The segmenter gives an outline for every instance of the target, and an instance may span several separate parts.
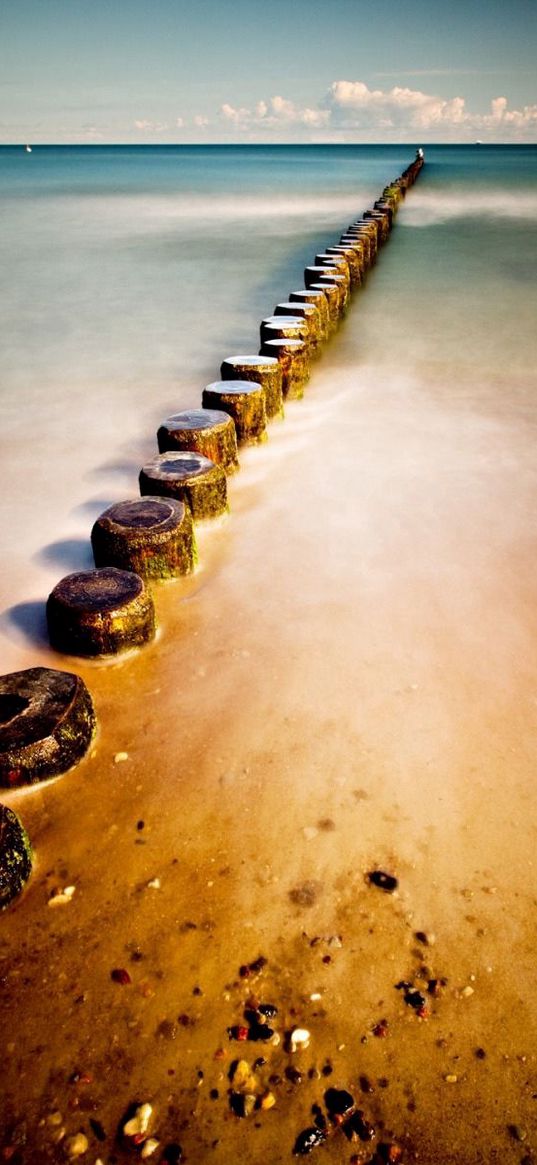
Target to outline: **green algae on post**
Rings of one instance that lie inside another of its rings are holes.
[[[239,466],[236,429],[232,417],[224,410],[202,409],[186,410],[173,415],[165,420],[156,434],[160,453],[176,450],[198,452],[213,462],[222,466],[227,474],[234,472]]]
[[[282,373],[278,360],[273,357],[246,354],[228,357],[222,362],[220,372],[222,380],[243,380],[256,382],[262,386],[265,396],[265,406],[267,421],[283,415]]]
[[[170,578],[191,573],[195,567],[196,553],[192,516],[189,507],[177,499],[157,497],[143,497],[114,504],[101,514],[93,526],[91,538],[96,567],[111,566],[135,572],[143,578]]]
[[[142,468],[139,478],[141,496],[158,496],[175,497],[189,505],[194,521],[212,518],[223,514],[227,509],[227,485],[225,472],[222,467],[201,454],[188,451],[171,451],[156,456]]]
[[[95,729],[95,715],[90,694],[81,677],[71,673],[43,667],[35,667],[0,677],[0,785],[9,788],[36,783],[63,774],[80,761],[89,748]]]
[[[28,836],[18,816],[12,809],[0,804],[0,911],[4,909],[19,895],[30,875],[32,868],[32,850]]]
[[[94,570],[74,573],[61,580],[50,594],[47,603],[47,620],[51,645],[58,651],[68,654],[92,657],[112,655],[147,643],[155,635],[155,615],[153,601],[139,574],[109,567]]]
[[[239,443],[258,443],[266,438],[266,421],[265,394],[262,385],[255,381],[231,380],[219,380],[206,386],[202,394],[202,403],[209,408],[214,407],[219,408],[228,413],[233,418]]]

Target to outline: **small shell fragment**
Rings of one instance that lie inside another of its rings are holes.
[[[129,753],[122,751],[115,753],[113,760],[115,764],[121,763],[127,761],[129,758]]]
[[[63,888],[59,887],[52,891],[51,895],[48,901],[48,906],[55,906],[69,903],[72,899],[76,889],[74,885]]]
[[[448,1074],[444,1076],[445,1083],[446,1082],[452,1084],[457,1083],[458,1081],[458,1076],[454,1074]]]
[[[144,1103],[137,1108],[134,1115],[123,1127],[124,1136],[131,1137],[143,1136],[147,1132],[153,1111],[152,1106],[148,1103]]]
[[[296,1028],[290,1033],[289,1040],[289,1048],[292,1053],[305,1049],[309,1046],[311,1036],[309,1031],[306,1029]]]
[[[80,1132],[68,1138],[67,1138],[64,1144],[65,1151],[69,1159],[73,1160],[85,1154],[89,1147],[89,1143],[88,1138],[82,1133]]]
[[[142,1159],[146,1159],[153,1155],[159,1146],[159,1141],[154,1138],[148,1138],[144,1144],[140,1155]]]

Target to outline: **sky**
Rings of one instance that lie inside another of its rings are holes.
[[[162,0],[0,0],[0,142],[140,142],[472,142],[537,142],[537,0],[360,0]]]

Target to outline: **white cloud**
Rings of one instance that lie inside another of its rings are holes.
[[[235,107],[227,103],[223,104],[220,109],[220,114],[222,118],[240,129],[251,131],[257,129],[269,130],[287,127],[297,127],[306,126],[312,128],[327,126],[330,120],[330,112],[319,106],[315,108],[297,106],[294,102],[279,95],[275,95],[267,101],[263,100],[258,101],[253,108],[243,107]]]
[[[140,132],[150,134],[158,134],[168,130],[168,123],[164,122],[154,121],[145,118],[143,119],[138,119],[134,121],[134,127]]]
[[[499,141],[531,140],[537,128],[537,106],[526,106],[520,110],[509,110],[506,97],[497,97],[491,102],[490,113],[478,114],[468,109],[464,97],[458,96],[447,98],[402,86],[395,86],[387,90],[371,88],[363,81],[338,80],[333,82],[328,91],[317,105],[302,107],[281,95],[259,100],[252,108],[224,103],[219,112],[221,121],[253,140],[257,135],[308,140],[308,136],[336,140],[399,141],[419,139],[441,141],[471,141],[477,136]]]
[[[397,133],[416,131],[432,135],[438,140],[465,140],[474,136],[476,132],[507,130],[507,136],[516,138],[537,125],[537,106],[527,106],[522,110],[508,110],[506,97],[495,98],[491,103],[490,114],[477,114],[467,109],[465,98],[458,96],[448,99],[407,88],[396,86],[387,91],[370,89],[361,81],[337,81],[332,84],[323,102],[331,112],[331,125],[355,131],[362,130],[391,129]]]
[[[196,115],[193,119],[193,124],[198,128],[206,128],[209,124],[209,118],[203,115]]]

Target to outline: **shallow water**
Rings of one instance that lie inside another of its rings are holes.
[[[263,446],[242,451],[228,519],[200,531],[200,572],[191,579],[156,588],[160,638],[142,653],[110,665],[75,663],[94,695],[101,730],[91,757],[54,784],[5,797],[22,815],[37,851],[35,874],[20,902],[3,916],[5,1146],[27,1136],[22,1161],[64,1160],[54,1130],[87,1132],[90,1162],[133,1159],[113,1145],[113,1133],[129,1102],[150,1099],[160,1145],[179,1140],[190,1162],[285,1162],[329,1085],[350,1089],[382,1138],[404,1145],[405,1159],[447,1165],[518,1161],[537,1148],[534,978],[535,546],[534,276],[528,260],[535,231],[526,184],[529,151],[427,150],[427,167],[401,209],[393,235],[334,340],[313,373],[304,401],[291,403]],[[127,208],[120,174],[117,215],[109,192],[65,214],[65,190],[22,198],[27,266],[17,293],[28,317],[17,311],[7,369],[3,562],[5,670],[41,663],[73,667],[40,641],[43,597],[60,576],[86,562],[90,521],[106,504],[136,491],[137,470],[155,446],[152,434],[166,413],[195,403],[224,356],[254,347],[258,320],[300,283],[301,267],[410,160],[404,151],[354,151],[341,174],[338,153],[305,154],[322,187],[322,206],[273,214],[260,175],[234,179],[236,204],[197,223],[183,211],[156,226],[168,188]],[[277,1031],[299,1024],[311,1030],[310,1048],[295,1054],[226,1037],[251,995],[278,1005]],[[275,1107],[242,1121],[229,1113],[228,1070],[238,1054],[267,1060],[258,1077],[276,1096]],[[429,977],[448,980],[422,1020],[406,1005],[394,984],[413,979],[426,960]],[[337,1132],[315,1154],[316,1159],[370,1161],[371,1149]],[[394,897],[367,885],[365,874],[376,866],[398,874]],[[256,977],[241,980],[237,968],[263,954],[269,963]],[[76,885],[69,905],[47,906],[52,888]],[[288,185],[294,193],[305,179],[291,150]],[[49,236],[51,215],[63,225],[69,246]],[[132,982],[122,987],[109,978],[113,968],[128,968]],[[263,213],[240,214],[262,187]],[[519,213],[505,214],[505,201],[519,190]],[[290,1063],[303,1069],[302,1084],[284,1077]],[[371,1034],[381,1018],[389,1021],[385,1040]],[[89,1119],[102,1123],[107,1138],[101,1144]],[[488,195],[486,215],[476,216],[475,205]],[[425,948],[415,932],[437,938]]]

